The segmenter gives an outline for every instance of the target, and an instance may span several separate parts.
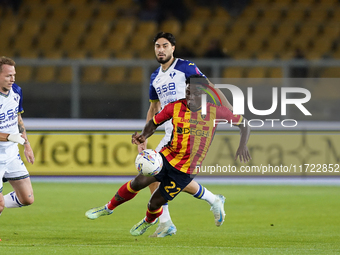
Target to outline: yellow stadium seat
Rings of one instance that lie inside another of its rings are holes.
[[[266,51],[260,51],[262,52],[258,52],[256,55],[256,58],[260,60],[273,60],[276,56],[276,52]]]
[[[65,4],[65,0],[45,0],[45,5],[50,5],[54,7],[59,6],[61,6]]]
[[[205,7],[202,7],[198,6],[194,8],[193,7],[192,13],[190,18],[195,19],[202,20],[206,20],[210,18],[211,16],[211,10],[209,8]]]
[[[103,68],[100,66],[87,66],[82,68],[82,72],[81,81],[83,83],[98,83],[102,82],[103,76]]]
[[[269,68],[268,71],[268,77],[271,78],[282,78],[283,76],[282,68],[280,67],[271,67],[273,68]]]
[[[92,34],[85,36],[81,45],[81,48],[85,50],[87,50],[94,51],[102,48],[103,40],[103,38],[102,37],[95,34]]]
[[[56,22],[61,22],[68,21],[70,17],[71,13],[71,8],[67,7],[69,6],[65,6],[59,5],[61,6],[53,6],[51,15],[47,18],[50,20],[52,20]]]
[[[136,28],[135,33],[146,37],[153,36],[156,34],[157,30],[157,23],[152,21],[141,21],[137,23],[137,27]]]
[[[70,33],[71,34],[66,34],[60,39],[60,43],[58,46],[58,48],[62,50],[73,51],[79,49],[80,43],[80,37],[79,35]]]
[[[15,40],[11,45],[11,47],[15,49],[20,51],[24,51],[33,49],[33,42],[34,36],[24,35],[20,34],[22,35],[19,35],[15,36]]]
[[[114,84],[125,83],[126,81],[126,74],[127,72],[126,67],[110,67],[108,68],[107,69],[107,74],[105,78],[104,79],[104,83],[109,84]]]
[[[155,59],[155,54],[154,50],[147,50],[140,52],[138,55],[139,58],[144,59]]]
[[[238,38],[239,39],[244,37],[248,35],[250,30],[249,25],[250,23],[242,20],[240,21],[238,21],[232,24],[231,28],[231,32],[229,34],[230,37]]]
[[[51,50],[47,51],[43,51],[43,57],[49,59],[61,59],[63,58],[65,54],[63,50]]]
[[[69,22],[66,33],[65,32],[64,36],[69,36],[67,35],[74,36],[79,36],[83,34],[88,28],[89,24],[86,22]]]
[[[286,37],[294,35],[296,32],[296,27],[295,23],[289,20],[282,22],[277,26],[277,31],[276,36],[280,37],[282,36]]]
[[[85,22],[92,19],[94,15],[94,9],[89,7],[83,6],[77,6],[74,10],[73,14],[71,17],[74,23],[75,22]]]
[[[20,21],[15,19],[9,18],[4,18],[6,19],[2,19],[0,23],[0,30],[1,38],[9,38],[17,34],[20,25]]]
[[[271,23],[266,21],[262,21],[257,23],[256,24],[254,34],[259,37],[259,36],[263,38],[268,37],[273,33],[273,27]]]
[[[61,68],[60,66],[57,77],[57,81],[60,83],[71,83],[72,81],[73,76],[72,69],[70,66],[62,66]]]
[[[247,73],[247,77],[250,78],[265,78],[267,74],[267,69],[264,67],[252,67],[254,68],[250,68]]]
[[[273,37],[267,40],[265,49],[266,51],[277,52],[281,52],[285,50],[286,50],[287,46],[287,39],[283,36],[273,36]]]
[[[40,57],[40,50],[26,50],[22,49],[24,50],[17,50],[18,55],[22,58],[35,59]]]
[[[123,50],[126,46],[127,42],[127,38],[126,36],[115,33],[110,33],[112,34],[109,34],[105,41],[104,48],[110,50],[118,52],[119,51]]]
[[[133,59],[134,57],[134,53],[132,51],[128,50],[121,50],[123,51],[119,51],[115,53],[115,58],[120,59]]]
[[[50,7],[46,5],[37,4],[37,5],[32,6],[29,8],[29,12],[28,19],[33,20],[43,20],[47,18],[51,12],[52,11]]]
[[[189,20],[185,22],[183,29],[182,35],[184,34],[187,36],[195,37],[193,38],[194,40],[197,36],[201,35],[204,28],[204,21],[200,20],[201,21],[195,20]]]
[[[216,21],[225,22],[229,22],[231,20],[231,16],[230,15],[225,8],[215,8],[215,12],[214,12],[212,17],[211,17],[210,21]]]
[[[310,10],[309,9],[308,16],[308,20],[311,21],[321,23],[325,21],[329,18],[329,10],[324,8],[314,8]]]
[[[36,48],[41,50],[44,51],[50,51],[56,49],[58,37],[58,34],[53,34],[47,33],[49,34],[43,34],[38,37],[37,42]]]
[[[324,69],[321,73],[321,77],[324,78],[340,78],[340,67],[326,67],[328,68],[324,68]]]
[[[96,20],[97,21],[110,22],[117,18],[117,13],[116,9],[111,8],[106,5],[107,4],[103,4],[99,6],[98,7],[96,10],[97,14],[95,18]]]
[[[134,67],[130,69],[130,72],[128,76],[127,82],[133,84],[141,84],[143,81],[143,71],[142,67]]]
[[[91,51],[91,58],[96,59],[108,59],[112,58],[113,54],[111,50],[102,49],[98,49],[100,50]]]
[[[98,36],[102,36],[106,35],[110,32],[111,28],[111,22],[102,20],[96,20],[90,23],[90,34],[94,34]]]
[[[252,51],[254,52],[259,51],[263,48],[264,42],[264,40],[261,35],[260,37],[257,36],[253,36],[249,38],[246,38],[244,41],[245,47],[244,45],[244,49],[247,51]]]
[[[174,19],[171,19],[163,21],[161,25],[160,26],[160,31],[167,32],[168,32],[174,35],[175,37],[180,33],[181,29],[181,24],[178,20]]]
[[[239,18],[239,20],[252,22],[256,21],[259,17],[259,12],[257,8],[246,8],[241,14]]]
[[[211,21],[207,24],[206,32],[205,32],[203,37],[215,37],[215,38],[224,36],[226,32],[227,28],[227,23],[223,21],[215,20]]]
[[[29,20],[24,22],[23,23],[21,29],[20,35],[30,36],[34,36],[40,33],[42,28],[42,25],[40,21],[35,21]]]
[[[330,52],[332,49],[333,44],[333,40],[326,39],[322,37],[315,39],[312,42],[312,48],[314,52],[317,52],[323,54]]]
[[[135,28],[136,22],[134,19],[130,18],[121,18],[123,19],[118,19],[114,24],[114,33],[117,34],[124,36],[128,36],[133,32]]]
[[[56,67],[54,66],[38,66],[40,67],[36,67],[35,82],[42,83],[44,83],[53,82],[55,78],[56,72]]]
[[[340,35],[340,24],[336,22],[330,22],[332,23],[327,23],[327,24],[323,26],[323,32],[321,36],[328,39],[329,40],[333,40],[339,37]]]
[[[231,52],[233,52],[239,50],[241,43],[240,44],[241,40],[239,38],[231,36],[225,36],[221,41],[221,45],[224,51]]]
[[[64,30],[64,22],[57,22],[53,20],[47,20],[43,25],[44,29],[43,30],[43,34],[45,34],[53,36],[58,36],[62,35],[62,34]]]
[[[305,22],[300,25],[299,34],[303,36],[313,37],[317,35],[319,33],[320,29],[319,23],[312,21],[308,21],[310,22]]]
[[[74,59],[84,59],[88,57],[88,51],[84,50],[71,50],[67,51],[67,58]]]
[[[225,67],[222,72],[222,77],[225,78],[243,78],[244,76],[244,68],[242,67]]]
[[[32,66],[22,66],[18,65],[14,68],[16,68],[16,74],[15,79],[17,83],[27,82],[31,81],[33,73],[33,69]]]
[[[137,52],[141,52],[146,50],[152,47],[152,40],[145,36],[144,37],[137,34],[131,38],[129,45],[129,49]]]
[[[302,21],[305,17],[306,13],[305,9],[301,8],[291,8],[287,10],[286,13],[285,19],[288,21],[293,22],[298,22]]]
[[[290,44],[290,48],[294,50],[294,49],[299,48],[305,50],[307,50],[309,48],[311,41],[311,36],[303,35],[298,35],[300,36],[296,36],[290,39],[289,46]]]
[[[264,22],[269,22],[266,24],[270,24],[278,21],[282,19],[283,14],[281,9],[279,8],[265,8],[261,17],[261,21]]]

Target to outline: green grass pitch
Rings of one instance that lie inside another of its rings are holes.
[[[35,204],[25,208],[5,209],[0,218],[0,254],[11,254],[145,254],[149,255],[156,254],[284,254],[340,254],[340,186],[316,186],[204,185],[215,193],[222,193],[226,198],[226,219],[224,224],[219,228],[214,225],[214,220],[208,204],[183,193],[170,203],[170,212],[178,230],[175,236],[163,238],[149,238],[148,235],[152,234],[156,227],[150,229],[141,237],[132,237],[129,232],[132,226],[144,217],[148,200],[150,196],[148,189],[142,191],[132,200],[116,209],[112,215],[89,221],[84,215],[85,211],[93,207],[103,205],[113,196],[120,185],[116,184],[70,183],[33,183],[35,194]],[[4,194],[10,191],[10,186],[7,182],[4,186]]]

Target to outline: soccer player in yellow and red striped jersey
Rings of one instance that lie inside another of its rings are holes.
[[[157,175],[149,177],[139,174],[132,180],[123,185],[117,192],[115,196],[105,206],[94,208],[86,212],[86,216],[90,219],[95,219],[101,216],[112,214],[114,208],[131,199],[142,189],[146,187],[151,183],[158,181],[160,185],[151,196],[145,218],[131,228],[130,233],[133,235],[141,235],[150,227],[156,223],[158,218],[162,213],[162,205],[174,199],[192,180],[196,174],[196,167],[200,166],[206,155],[213,138],[216,128],[216,120],[221,119],[225,120],[239,127],[241,137],[239,147],[236,153],[235,160],[239,158],[241,162],[248,162],[251,158],[247,145],[249,137],[250,131],[247,120],[240,115],[234,115],[225,105],[219,106],[207,102],[206,115],[202,116],[201,103],[201,96],[205,89],[201,86],[206,86],[208,82],[205,77],[199,76],[205,82],[190,84],[190,77],[187,82],[186,93],[186,98],[168,104],[146,124],[141,134],[135,133],[132,137],[132,143],[137,144],[143,143],[146,139],[152,135],[159,125],[168,120],[172,119],[173,131],[171,141],[159,152],[163,159],[163,168]],[[219,225],[222,225],[224,218],[224,210],[221,214],[221,221]]]

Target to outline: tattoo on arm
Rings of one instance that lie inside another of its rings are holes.
[[[18,115],[18,124],[19,132],[21,133],[25,133],[26,132],[25,128],[21,115]]]

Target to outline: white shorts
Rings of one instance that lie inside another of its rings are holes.
[[[3,184],[3,177],[8,180],[17,180],[24,179],[30,176],[29,175],[29,174],[26,167],[21,159],[18,149],[15,156],[15,154],[7,160],[5,161],[0,161],[0,191],[2,190]]]

